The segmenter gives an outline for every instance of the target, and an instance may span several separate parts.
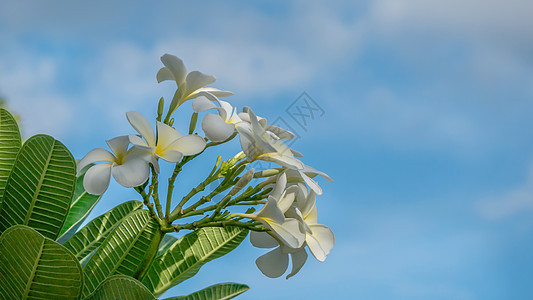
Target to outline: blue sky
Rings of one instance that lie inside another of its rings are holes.
[[[215,2],[158,1],[156,5],[150,2],[100,1],[85,2],[49,1],[0,1],[0,93],[9,100],[11,109],[22,116],[25,135],[48,133],[64,142],[78,158],[116,135],[133,133],[123,114],[130,110],[153,114],[159,97],[171,97],[172,84],[157,84],[155,77],[162,53],[170,53],[183,58],[189,70],[198,70],[218,76],[214,87],[236,92],[228,101],[239,107],[249,105],[259,114],[271,120],[281,117],[301,136],[293,146],[305,155],[304,162],[333,176],[334,183],[320,182],[325,194],[319,198],[319,221],[334,229],[337,244],[324,264],[310,259],[300,273],[290,280],[265,278],[255,267],[254,259],[264,253],[245,242],[233,253],[204,267],[197,276],[172,290],[169,295],[184,294],[217,282],[232,281],[247,283],[252,287],[241,299],[322,299],[332,296],[359,299],[532,299],[533,289],[528,279],[533,275],[533,120],[533,20],[530,16],[533,4],[525,0],[450,0],[446,1],[400,0],[367,1]],[[304,90],[324,109],[324,116],[317,116],[302,129],[285,111]],[[114,184],[95,210],[95,216],[136,195]],[[191,165],[190,175],[183,183],[183,191],[200,178],[216,154],[212,150],[203,161]],[[221,149],[227,157],[239,150],[236,142]],[[189,111],[176,120],[185,128]]]

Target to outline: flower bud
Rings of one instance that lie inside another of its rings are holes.
[[[198,117],[198,113],[194,112],[192,115],[189,128],[189,134],[192,134],[194,132],[197,122]]]
[[[163,113],[164,107],[164,99],[165,98],[161,97],[158,104],[157,116],[157,120],[159,120],[160,122]]]
[[[254,173],[254,169],[253,168],[249,170],[237,181],[237,182],[230,192],[229,191],[228,196],[233,196],[235,195],[247,185],[248,185],[253,178]]]

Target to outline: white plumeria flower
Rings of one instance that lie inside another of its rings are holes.
[[[297,204],[292,211],[288,211],[287,215],[296,216],[296,214],[301,216],[301,223],[306,232],[306,244],[313,255],[318,261],[323,262],[328,254],[329,254],[334,245],[335,241],[334,235],[330,228],[317,222],[316,194],[312,190],[306,198],[299,197],[295,203]]]
[[[198,113],[213,109],[218,110],[218,114],[207,113],[202,122],[202,128],[208,139],[214,142],[221,142],[225,141],[235,133],[235,125],[241,121],[236,112],[236,108],[233,108],[228,102],[220,100],[212,94],[207,92],[202,92],[202,94],[195,99],[192,104],[194,112]],[[215,103],[219,105],[218,107]]]
[[[158,82],[159,83],[166,80],[171,80],[177,82],[178,89],[174,98],[170,106],[170,113],[171,113],[184,102],[197,97],[199,92],[209,92],[218,97],[225,97],[233,95],[233,92],[225,91],[210,87],[204,87],[215,82],[216,80],[215,76],[202,73],[198,71],[193,71],[187,74],[187,70],[182,60],[175,56],[168,54],[164,54],[161,58],[162,63],[166,66],[159,70],[156,77]]]
[[[292,132],[277,126],[271,125],[267,125],[267,119],[257,116],[256,117],[260,125],[264,128],[266,132],[270,134],[274,139],[289,140],[294,138],[296,136]],[[250,124],[252,123],[249,112],[242,112],[237,115],[241,120]],[[300,157],[304,157],[300,153],[291,149],[294,155]]]
[[[292,269],[291,273],[287,275],[287,279],[297,274],[300,269],[302,268],[306,261],[308,256],[304,246],[296,249],[291,248],[284,245],[266,232],[258,232],[252,231],[250,234],[250,240],[253,246],[260,248],[266,248],[268,249],[277,247],[277,248],[259,257],[256,261],[256,265],[264,275],[271,278],[275,278],[279,277],[285,273],[288,267],[289,261],[289,256],[291,257],[292,265]]]
[[[267,202],[257,213],[251,214],[245,214],[237,213],[233,215],[252,219],[260,222],[274,234],[280,242],[291,248],[298,248],[302,246],[305,240],[305,234],[300,229],[299,221],[293,218],[286,218],[284,214],[285,212],[294,201],[296,195],[292,195],[290,191],[285,191],[284,180],[285,175],[282,174],[278,184],[269,196]]]
[[[168,162],[175,163],[180,161],[183,157],[197,154],[205,149],[206,143],[202,137],[195,135],[182,135],[173,128],[161,122],[157,121],[157,142],[156,136],[152,127],[146,118],[139,113],[134,111],[126,112],[127,119],[132,126],[141,136],[131,135],[129,137],[130,142],[136,147],[147,150],[152,154],[154,158],[161,158]],[[156,159],[150,160],[158,173],[159,167]]]
[[[304,265],[308,256],[304,246],[307,246],[313,255],[318,261],[323,262],[334,246],[334,234],[328,227],[317,223],[316,197],[313,191],[307,195],[307,188],[299,183],[299,186],[304,188],[298,196],[296,201],[285,213],[286,216],[293,217],[300,220],[301,230],[305,232],[305,244],[296,249],[288,247],[278,239],[265,232],[251,232],[250,239],[253,246],[260,248],[277,248],[263,255],[256,260],[256,264],[263,274],[269,277],[274,278],[279,277],[286,272],[290,255],[292,262],[292,270],[287,279],[295,275]],[[288,188],[292,188],[297,187],[293,185]]]
[[[269,197],[266,204],[262,207],[260,211],[252,215],[241,214],[241,216],[250,218],[260,222],[267,228],[285,245],[291,248],[298,248],[302,246],[305,240],[305,234],[300,229],[299,221],[292,218],[286,218],[274,198]]]
[[[78,177],[82,169],[88,165],[97,162],[103,162],[100,164],[96,164],[88,169],[83,180],[83,184],[86,191],[91,194],[98,195],[102,195],[107,189],[109,185],[111,174],[119,184],[125,187],[135,187],[140,185],[147,181],[149,176],[149,166],[148,162],[150,154],[146,150],[131,148],[128,151],[129,140],[129,136],[122,136],[106,141],[112,153],[102,148],[97,148],[87,153],[77,166]]]
[[[309,166],[305,165],[304,164],[304,168],[299,170],[295,170],[287,169],[286,171],[288,180],[293,181],[304,181],[311,189],[313,191],[318,195],[322,195],[323,191],[317,182],[313,178],[319,175],[328,181],[332,183],[333,179],[323,172],[317,170]]]
[[[273,138],[271,134],[267,132],[264,126],[260,124],[260,121],[250,108],[245,108],[245,109],[249,116],[250,122],[242,122],[237,125],[237,130],[239,133],[242,150],[246,155],[248,161],[260,160],[271,161],[276,163],[286,168],[299,170],[304,168],[304,164],[300,160],[296,159],[290,148],[280,139]],[[264,123],[266,124],[266,119]]]

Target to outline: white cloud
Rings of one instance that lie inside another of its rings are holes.
[[[466,52],[467,58],[466,69],[470,68],[482,79],[487,72],[495,73],[502,76],[525,77],[533,80],[533,74],[530,67],[533,63],[533,19],[530,14],[533,9],[533,2],[526,0],[462,0],[440,1],[408,0],[386,0],[373,2],[367,17],[368,25],[377,28],[375,34],[383,40],[389,40],[399,49],[404,48],[404,55],[415,61],[427,56],[436,55],[435,51],[449,51],[449,47],[458,47],[462,50],[455,55],[457,60],[461,60],[461,53]],[[492,60],[478,60],[480,56],[489,56],[496,59]]]
[[[22,115],[22,129],[24,136],[28,137],[38,133],[43,133],[53,135],[58,138],[62,138],[69,133],[70,125],[75,109],[73,103],[69,102],[66,97],[53,88],[58,79],[56,70],[57,68],[57,61],[50,57],[43,57],[35,56],[21,50],[16,58],[4,56],[0,58],[0,93],[4,94],[9,102],[9,106],[18,114]]]
[[[520,214],[531,214],[533,211],[533,162],[529,169],[529,173],[524,182],[512,188],[508,191],[501,194],[486,198],[479,202],[478,206],[478,210],[481,215],[482,216],[490,220],[500,220],[510,218]]]

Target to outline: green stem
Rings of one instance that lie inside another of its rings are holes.
[[[151,190],[147,195],[146,193],[143,189],[139,187],[135,187],[135,190],[140,194],[143,199],[143,202],[144,204],[148,209],[152,218],[156,219],[160,225],[164,225],[163,224],[162,220],[158,217],[154,209],[154,206],[149,200],[151,192]]]
[[[153,167],[152,169],[152,182],[153,190],[152,195],[151,195],[154,200],[155,205],[158,215],[160,219],[163,219],[164,215],[163,214],[161,205],[159,200],[158,189],[158,175],[155,171]]]
[[[228,203],[231,199],[231,196],[227,195],[217,204],[216,208],[211,217],[211,220],[214,221],[216,217],[220,212],[223,208],[225,208]]]
[[[171,176],[168,180],[169,181],[168,186],[167,193],[165,218],[168,224],[170,224],[171,223],[170,218],[170,209],[172,196],[174,189],[174,184],[178,174],[181,172],[184,165],[202,153],[203,153],[203,151],[195,155],[184,157],[181,162],[176,164],[175,168]]]
[[[206,203],[211,201],[211,198],[203,196],[200,200],[200,201],[197,202],[185,209],[184,208],[183,214],[185,215],[196,210],[198,207]]]
[[[258,200],[254,201],[244,202],[235,203],[231,204],[231,206],[238,205],[248,205],[252,206],[262,204],[266,204],[266,201],[262,200]]]
[[[169,216],[169,222],[173,222],[175,220],[179,217],[181,213],[183,215],[182,208],[187,202],[189,200],[195,195],[199,193],[204,190],[207,185],[211,183],[217,179],[222,178],[216,172],[215,176],[209,177],[201,183],[198,186],[194,188],[184,197],[182,199]]]
[[[169,123],[170,117],[175,110],[180,106],[176,104],[178,103],[178,98],[179,88],[178,88],[175,93],[172,100],[168,111],[166,117],[165,115],[164,123],[168,125]],[[175,106],[177,107],[172,107]]]
[[[194,132],[197,122],[198,117],[198,113],[194,112],[191,117],[189,129],[189,135],[190,135]]]
[[[205,218],[197,222],[190,223],[179,225],[173,225],[172,231],[177,232],[181,230],[195,230],[199,228],[208,227],[218,227],[235,226],[249,229],[255,231],[268,231],[268,228],[262,227],[260,223],[255,221],[251,221],[245,223],[233,220],[226,220],[206,221],[209,217],[205,217]],[[171,232],[169,228],[167,232]]]

